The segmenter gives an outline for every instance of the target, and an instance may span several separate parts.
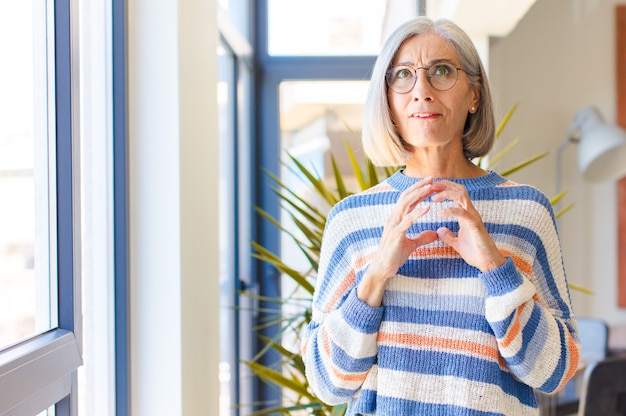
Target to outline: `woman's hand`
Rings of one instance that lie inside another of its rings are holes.
[[[451,216],[456,218],[459,224],[458,236],[444,226],[436,230],[439,238],[456,250],[466,262],[484,272],[494,269],[504,264],[506,260],[498,250],[492,238],[488,233],[478,212],[472,203],[464,186],[450,181],[443,180],[433,183],[431,187],[434,194],[431,199],[434,202],[442,202],[449,199],[454,202],[455,206],[443,209],[437,214],[441,217]]]
[[[419,203],[430,196],[433,192],[432,188],[433,184],[431,177],[421,180],[403,192],[397,202],[385,225],[378,248],[364,276],[357,289],[357,296],[371,306],[376,307],[380,306],[386,285],[390,277],[394,276],[398,270],[406,261],[411,253],[420,246],[425,245],[437,240],[437,233],[432,230],[423,231],[412,239],[407,236],[408,229],[414,222],[428,212],[429,208],[427,205],[418,208]]]

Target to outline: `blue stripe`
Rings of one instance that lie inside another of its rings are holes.
[[[413,307],[386,305],[385,307],[383,321],[407,323],[412,324],[423,324],[441,327],[459,328],[483,332],[489,334],[494,334],[488,322],[483,315],[464,312],[450,311],[438,311]]]
[[[324,364],[320,353],[321,349],[319,346],[317,337],[316,335],[309,347],[313,354],[312,360],[308,360],[308,365],[313,364],[314,368],[309,368],[308,371],[315,372],[317,379],[322,381],[320,388],[324,390],[324,392],[318,392],[318,396],[327,397],[330,395],[337,397],[343,397],[347,401],[355,394],[356,390],[352,390],[340,388],[332,384],[331,380],[326,367]]]
[[[548,392],[554,391],[559,385],[562,380],[563,376],[565,372],[568,368],[567,361],[566,347],[567,339],[563,328],[562,323],[557,320],[557,322],[559,329],[559,333],[562,344],[561,355],[557,366],[554,372],[550,378],[540,387],[540,390]]]
[[[344,350],[334,342],[331,342],[330,350],[332,362],[343,371],[349,373],[359,373],[368,371],[375,362],[377,358],[376,356],[361,358],[356,358],[351,356]]]
[[[536,307],[533,307],[530,318],[524,326],[520,335],[523,341],[522,347],[515,356],[506,358],[507,362],[511,368],[519,368],[520,373],[525,373],[524,375],[520,374],[521,377],[525,376],[527,372],[523,369],[526,367],[532,367],[534,363],[529,363],[525,362],[527,353],[530,351],[528,347],[532,342],[537,329],[542,318],[540,308]]]
[[[491,322],[490,325],[495,334],[498,339],[503,338],[506,334],[511,325],[513,320],[515,317],[515,313],[512,313],[503,320],[496,322]]]
[[[415,307],[421,305],[429,305],[428,311],[448,311],[453,310],[462,311],[483,316],[485,315],[485,311],[484,298],[479,296],[459,295],[444,295],[436,294],[432,295],[416,294],[408,292],[386,290],[383,302],[386,306],[409,307]]]
[[[396,203],[400,195],[399,191],[393,190],[389,191],[373,192],[351,195],[341,200],[333,206],[327,217],[327,223],[329,223],[333,220],[335,216],[345,211],[353,209],[361,209],[369,207],[375,207],[382,210],[384,209],[385,205],[391,205]]]
[[[435,258],[423,259],[409,258],[399,269],[397,273],[399,275],[410,277],[434,279],[455,278],[475,278],[479,275],[479,270],[468,265],[461,257],[456,258]]]

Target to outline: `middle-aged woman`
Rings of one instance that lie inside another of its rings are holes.
[[[338,202],[329,213],[323,238],[311,323],[303,332],[302,349],[309,383],[320,399],[331,404],[348,403],[348,415],[538,415],[535,390],[551,393],[562,387],[578,368],[579,350],[577,327],[572,311],[553,211],[545,195],[530,186],[518,184],[472,163],[472,159],[486,155],[494,142],[495,126],[488,80],[478,55],[468,36],[452,22],[419,17],[402,25],[386,41],[374,67],[363,120],[363,146],[368,157],[378,166],[405,166],[379,185]]]

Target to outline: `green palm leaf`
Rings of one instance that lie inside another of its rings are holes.
[[[365,178],[362,170],[360,165],[356,159],[355,155],[348,141],[345,142],[349,159],[352,167],[353,173],[359,185],[359,190],[365,190],[367,187],[367,183],[365,182]]]
[[[316,401],[317,400],[308,390],[303,382],[285,377],[282,373],[257,363],[246,361],[245,364],[255,373],[263,379],[271,382],[281,387],[286,388],[312,401]]]
[[[252,242],[253,248],[259,253],[252,253],[253,257],[273,265],[280,271],[286,274],[290,277],[300,286],[308,292],[313,294],[314,288],[300,272],[288,266],[277,256],[272,253],[264,247],[256,242]]]
[[[345,186],[342,175],[339,169],[334,156],[331,154],[331,162],[336,182],[337,191],[338,195],[338,199],[340,200],[350,195]]]
[[[520,163],[519,163],[508,169],[503,171],[501,174],[503,176],[507,176],[543,158],[549,154],[549,152],[545,152],[543,153],[538,155],[530,158]]]

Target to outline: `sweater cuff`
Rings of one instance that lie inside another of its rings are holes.
[[[484,273],[482,273],[482,280],[486,288],[488,296],[501,296],[511,292],[519,287],[524,283],[524,279],[516,268],[511,257],[506,257],[507,260],[504,264],[497,268]]]
[[[344,320],[353,328],[362,333],[369,334],[377,332],[380,326],[382,319],[384,307],[372,307],[358,298],[356,292],[356,288],[353,288],[341,308],[341,312]]]

